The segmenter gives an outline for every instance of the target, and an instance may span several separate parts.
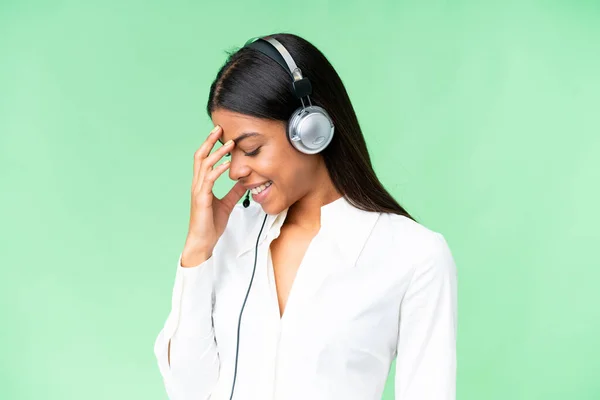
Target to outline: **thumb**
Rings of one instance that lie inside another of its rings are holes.
[[[242,184],[238,181],[222,199],[223,203],[228,205],[232,209],[243,196],[246,192],[246,191]]]

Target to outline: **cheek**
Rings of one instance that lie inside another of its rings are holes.
[[[305,187],[307,183],[311,182],[317,174],[312,163],[308,160],[306,155],[294,155],[283,161],[282,166],[278,172],[286,186],[297,189],[301,189]]]
[[[313,164],[308,156],[297,151],[288,144],[287,146],[279,146],[270,148],[261,155],[262,156],[256,165],[256,172],[260,174],[265,178],[272,180],[281,188],[290,187],[297,187],[302,186],[297,182],[305,182],[307,177],[309,177],[315,173]]]

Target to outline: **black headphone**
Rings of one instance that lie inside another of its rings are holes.
[[[249,39],[244,46],[261,52],[281,65],[291,75],[293,93],[300,101],[302,105],[293,113],[288,122],[287,135],[288,139],[294,148],[305,154],[315,154],[324,150],[332,140],[334,132],[334,125],[328,113],[321,107],[312,105],[309,96],[312,92],[312,86],[308,78],[303,76],[289,52],[279,41],[270,36]],[[240,313],[238,324],[235,365],[230,400],[232,400],[236,381],[241,320],[243,312],[252,284],[256,268],[258,243],[268,215],[265,215],[256,243],[255,250],[254,267],[248,289]],[[248,191],[243,202],[243,207],[248,208],[250,204],[250,191]],[[305,106],[303,97],[307,98],[309,106]]]

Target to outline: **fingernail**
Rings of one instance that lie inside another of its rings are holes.
[[[228,146],[229,144],[233,143],[233,139],[231,139],[225,143],[224,146]]]
[[[212,134],[218,131],[220,127],[219,125],[218,125],[214,127],[210,133],[211,134]]]

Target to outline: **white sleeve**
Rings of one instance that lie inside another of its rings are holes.
[[[217,382],[219,374],[219,357],[215,340],[212,322],[214,254],[207,260],[197,266],[185,268],[181,266],[181,255],[180,253],[172,296],[172,307],[164,326],[156,339],[154,346],[154,351],[169,400],[202,400],[209,399],[211,393]],[[170,342],[170,366],[168,359],[169,340]]]
[[[456,345],[457,323],[457,275],[455,262],[445,239],[441,234],[434,232],[436,236],[435,246],[427,258],[417,265],[402,302],[401,306],[395,377],[395,398],[403,400],[456,400]]]

